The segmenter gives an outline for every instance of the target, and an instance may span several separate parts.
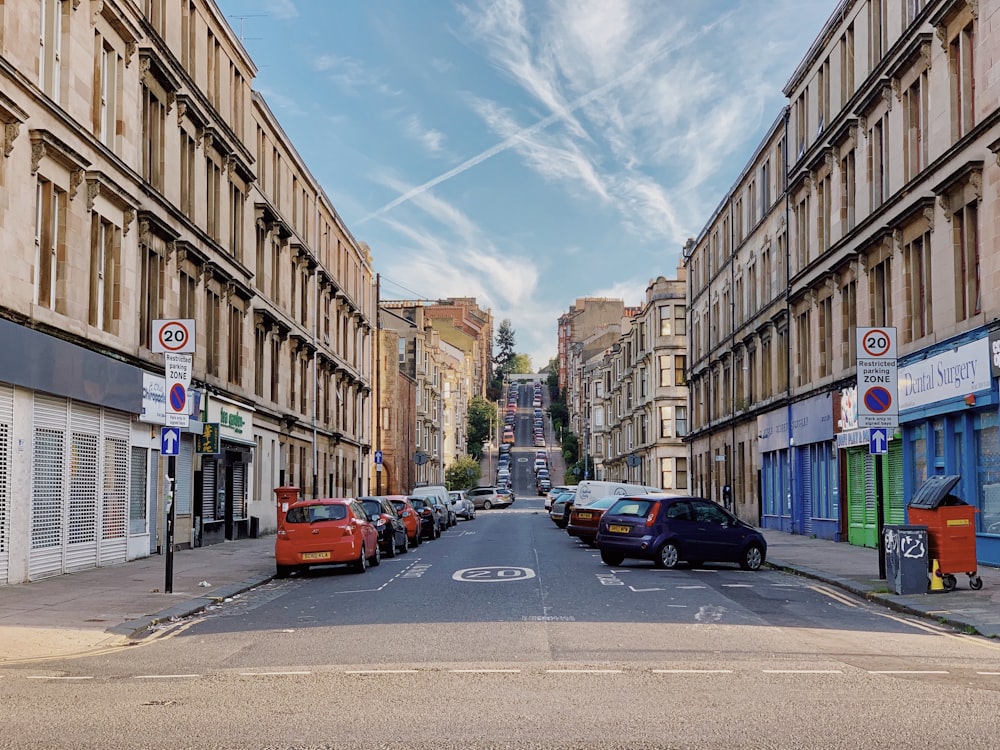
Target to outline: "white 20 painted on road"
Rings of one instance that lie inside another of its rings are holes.
[[[457,570],[452,577],[455,581],[470,582],[506,582],[527,580],[535,577],[535,571],[529,568],[505,566],[491,566]]]

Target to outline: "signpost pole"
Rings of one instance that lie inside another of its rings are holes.
[[[165,536],[166,558],[165,583],[164,589],[165,593],[172,593],[175,512],[174,498],[175,492],[176,460],[174,456],[170,456],[168,460],[167,475],[169,486],[167,502],[167,510]]]
[[[873,459],[875,466],[875,484],[877,523],[877,547],[879,551],[878,559],[879,563],[879,580],[886,580],[886,551],[883,543],[884,525],[884,508],[885,504],[883,486],[883,455],[874,455]]]

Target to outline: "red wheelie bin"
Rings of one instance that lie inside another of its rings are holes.
[[[911,524],[927,526],[930,559],[938,564],[933,573],[941,577],[944,590],[953,591],[957,584],[956,574],[968,574],[970,589],[981,590],[983,583],[977,571],[975,523],[977,509],[950,493],[960,480],[960,475],[936,475],[928,478],[920,487],[908,505],[908,519]]]

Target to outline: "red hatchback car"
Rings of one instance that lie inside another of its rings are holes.
[[[605,511],[621,498],[618,496],[606,496],[598,499],[585,506],[578,507],[574,505],[571,511],[566,529],[570,536],[575,536],[592,547],[596,547],[596,540],[601,518]]]
[[[299,500],[279,514],[277,535],[275,544],[276,578],[287,577],[291,572],[317,565],[350,564],[356,572],[364,572],[368,566],[379,565],[381,558],[377,532],[357,500],[349,498]]]
[[[387,496],[398,512],[406,528],[411,547],[416,547],[420,545],[422,537],[421,532],[421,521],[418,512],[409,501],[407,496],[403,495],[396,496]]]

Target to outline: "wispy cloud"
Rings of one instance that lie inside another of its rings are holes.
[[[443,151],[443,147],[445,136],[441,131],[431,128],[425,128],[422,123],[419,116],[415,114],[411,114],[405,121],[405,130],[408,136],[422,145],[426,151],[432,155],[440,155]]]
[[[356,94],[362,89],[371,89],[388,96],[398,95],[399,91],[390,86],[385,80],[385,74],[379,70],[373,70],[367,67],[360,61],[354,58],[325,54],[316,57],[313,61],[313,68],[317,71],[323,73],[340,88],[347,93]]]
[[[266,7],[270,15],[280,20],[291,20],[299,16],[298,10],[292,0],[268,0]]]

